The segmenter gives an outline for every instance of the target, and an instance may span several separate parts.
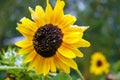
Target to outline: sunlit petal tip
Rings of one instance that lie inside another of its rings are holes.
[[[30,7],[28,7],[29,10],[31,14],[34,12],[32,8]]]
[[[32,8],[30,7],[27,8],[30,10],[32,10]]]
[[[47,1],[47,5],[49,5],[49,0],[45,0]]]
[[[37,5],[35,9],[35,11],[39,10],[38,11],[42,9],[42,7],[38,5]]]
[[[90,26],[80,26],[80,28],[84,31],[82,32],[86,31],[89,27],[90,29]]]
[[[56,4],[62,2],[63,2],[65,1],[57,0]]]
[[[17,23],[17,27],[19,24],[21,23]]]
[[[18,30],[18,27],[16,27],[16,30]]]
[[[36,8],[41,8],[41,6],[39,5],[37,5]]]
[[[46,8],[51,9],[52,7],[50,3],[49,4],[49,0],[47,0],[47,4]]]
[[[21,22],[27,18],[25,17],[24,17],[20,19],[20,23]]]

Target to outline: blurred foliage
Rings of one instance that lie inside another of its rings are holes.
[[[115,63],[114,64],[113,68],[115,73],[116,73],[120,72],[120,60]]]
[[[111,63],[111,69],[113,69],[116,62],[117,61],[120,59],[120,11],[119,13],[120,7],[120,0],[65,0],[66,4],[65,9],[65,13],[69,13],[76,16],[77,17],[77,21],[75,24],[82,26],[90,26],[90,27],[85,33],[84,38],[91,42],[91,47],[83,49],[80,49],[83,51],[84,55],[84,57],[79,59],[77,58],[76,60],[78,64],[79,68],[82,72],[87,80],[99,80],[99,77],[95,77],[95,76],[89,73],[90,60],[90,56],[91,56],[93,52],[99,51],[103,52],[106,56],[107,60]],[[34,9],[36,5],[40,5],[44,7],[45,9],[45,0],[4,0],[0,0],[0,49],[1,49],[6,46],[6,38],[9,42],[10,39],[22,35],[17,31],[16,30],[17,24],[21,18],[25,16],[26,17],[30,18],[30,14],[28,10],[29,5],[30,6]],[[50,0],[50,1],[53,5],[55,4],[55,0]],[[12,63],[16,60],[11,60],[10,66],[14,64]],[[4,71],[0,71],[0,76],[3,75]],[[5,65],[6,64],[8,63],[4,61]],[[73,70],[72,73],[75,73]]]
[[[1,58],[0,63],[0,80],[4,80],[8,78],[11,80],[72,80],[72,79],[68,74],[61,72],[57,75],[57,73],[50,73],[48,76],[44,77],[42,76],[44,75],[36,75],[34,70],[32,71],[27,71],[27,65],[23,64],[22,63],[23,60],[25,56],[23,56],[17,55],[17,49],[15,48],[11,49],[13,48],[9,47],[8,48],[5,52],[5,50],[2,50],[0,53],[1,54],[0,57]]]

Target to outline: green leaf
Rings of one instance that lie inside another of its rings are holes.
[[[56,76],[49,80],[72,80],[71,76],[65,73],[62,72],[60,73]]]
[[[120,72],[120,60],[118,61],[114,64],[114,68],[113,66],[115,72],[118,73],[116,72]]]

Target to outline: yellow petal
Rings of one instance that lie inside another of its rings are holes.
[[[36,70],[35,71],[37,75],[44,73],[43,72],[43,68],[44,68],[43,64],[44,62],[44,58],[40,56],[39,55],[39,59],[38,62],[36,66]]]
[[[76,25],[72,25],[68,28],[63,30],[67,30],[66,31],[71,29],[82,32],[86,31],[89,27],[90,26],[80,26]]]
[[[64,43],[65,46],[66,44],[68,48],[74,52],[77,57],[83,57],[83,53],[75,46],[73,45],[69,45]]]
[[[29,47],[33,45],[32,42],[32,41],[25,40],[21,40],[21,41],[15,43],[15,45],[19,46],[20,47],[25,47],[23,48]]]
[[[75,58],[76,57],[75,53],[72,52],[74,51],[72,51],[68,48],[62,45],[61,45],[58,50],[59,53],[64,56],[68,58]]]
[[[20,24],[16,24],[19,26],[16,28],[22,35],[23,33],[23,36],[30,39],[33,38],[34,32],[30,30],[25,28],[24,25]]]
[[[44,65],[44,71],[43,75],[46,76],[49,72],[50,68],[50,64],[49,59],[46,58],[44,61],[43,67]]]
[[[89,47],[91,45],[90,42],[87,41],[83,39],[79,39],[81,40],[76,43],[72,45],[75,45],[73,46],[80,47]]]
[[[64,29],[70,27],[73,23],[74,25],[74,23],[76,20],[77,19],[73,16],[69,14],[68,15],[64,15],[64,16],[57,24],[59,25],[57,26],[63,29],[64,27]]]
[[[34,58],[30,64],[27,70],[29,71],[30,70],[36,66],[39,62],[38,59],[39,59],[39,55],[35,55],[37,56],[35,57]]]
[[[53,13],[52,23],[55,25],[58,25],[56,23],[64,16],[64,12],[63,9],[65,5],[64,1],[57,0]]]
[[[49,0],[47,0],[47,4],[45,12],[45,20],[46,24],[50,24],[51,22],[52,17],[53,19],[52,15],[53,11],[51,6],[49,2]]]
[[[63,39],[64,44],[65,43],[72,44],[77,42],[80,41],[80,40],[83,35],[83,33],[77,32],[68,32],[68,34],[64,34]]]
[[[27,58],[22,62],[25,63],[32,61],[34,58],[35,56],[36,58],[36,53],[37,52],[33,51],[29,54],[28,54]]]
[[[44,18],[45,14],[43,8],[40,6],[36,6],[35,12],[36,12],[39,18],[39,24],[41,24],[37,27],[44,26],[45,25],[45,21]]]
[[[76,62],[75,63],[72,59],[68,58],[65,57],[58,53],[57,55],[58,59],[59,59],[65,64],[70,67],[72,67],[72,68],[77,70],[78,68]]]
[[[38,15],[40,17],[44,18],[45,13],[44,12],[43,8],[40,6],[36,6],[35,11]]]
[[[50,68],[51,72],[56,72],[56,68],[54,60],[54,58],[51,58],[50,61]]]
[[[37,27],[43,26],[45,24],[44,21],[44,17],[43,10],[40,6],[36,6],[36,12],[34,11],[33,10],[30,6],[29,9],[30,13],[31,11],[31,16],[33,20],[37,23]],[[38,10],[39,10],[39,11],[38,12]],[[41,11],[41,12],[40,13],[40,11]],[[38,13],[39,13],[39,14],[38,15]]]
[[[77,49],[73,49],[72,51],[76,54],[77,57],[83,57],[84,56],[82,52],[81,51]]]
[[[63,72],[70,73],[70,67],[69,67],[61,61],[56,57],[55,60],[55,62],[59,69],[60,68]]]
[[[26,54],[34,50],[34,48],[32,47],[26,47],[28,48],[23,48],[19,50],[18,54]]]
[[[24,17],[20,20],[22,23],[23,27],[30,30],[31,31],[35,32],[37,28],[36,23],[35,23],[29,19],[25,17]]]
[[[81,26],[83,27],[75,25],[71,25],[71,26],[66,28],[61,31],[65,34],[69,32],[79,32],[83,33],[83,32],[90,27],[86,26],[86,27]]]
[[[80,28],[81,28],[83,32],[87,30],[90,26],[80,26]]]

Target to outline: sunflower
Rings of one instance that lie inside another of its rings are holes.
[[[4,80],[11,80],[11,78],[10,77],[6,77],[6,79]]]
[[[109,69],[110,65],[106,60],[105,56],[100,52],[96,52],[92,55],[91,60],[90,72],[95,74],[96,75],[101,75],[103,73],[107,74],[108,72],[109,74]]]
[[[56,72],[57,68],[64,72],[69,73],[70,73],[70,68],[72,68],[76,70],[78,69],[77,66],[76,62],[72,59],[78,57],[83,57],[83,56],[82,52],[77,49],[80,47],[89,47],[90,45],[90,43],[82,38],[83,36],[83,32],[89,27],[81,27],[76,25],[72,25],[75,23],[76,19],[75,17],[69,14],[64,15],[63,9],[65,5],[64,1],[58,0],[56,2],[54,9],[51,6],[49,2],[49,0],[47,0],[46,3],[47,5],[45,10],[45,12],[41,6],[37,5],[34,11],[30,6],[29,9],[29,10],[31,14],[32,20],[29,19],[25,17],[20,20],[20,23],[16,24],[18,25],[17,29],[25,38],[25,40],[22,40],[16,43],[17,46],[21,47],[21,50],[17,53],[20,54],[27,54],[27,56],[23,63],[28,63],[29,61],[29,65],[28,70],[35,69],[36,74],[41,74],[46,75],[50,72]]]

